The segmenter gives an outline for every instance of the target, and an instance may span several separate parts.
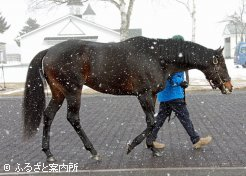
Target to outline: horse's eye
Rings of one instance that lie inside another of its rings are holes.
[[[215,59],[219,59],[221,56],[217,54],[212,57]]]

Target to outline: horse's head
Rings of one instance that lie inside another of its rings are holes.
[[[214,89],[218,88],[221,90],[222,94],[228,94],[232,92],[233,87],[231,83],[231,79],[228,73],[228,72],[222,52],[224,48],[222,48],[220,47],[219,49],[215,50],[211,59],[211,61],[209,60],[210,63],[208,63],[209,65],[204,71],[206,78],[209,82],[212,88]]]

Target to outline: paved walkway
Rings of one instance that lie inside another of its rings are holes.
[[[176,118],[165,124],[159,134],[159,140],[165,143],[166,146],[163,157],[153,157],[151,152],[145,148],[144,143],[139,145],[128,155],[126,155],[126,144],[140,133],[146,126],[144,114],[136,98],[127,96],[114,96],[98,94],[94,95],[87,95],[82,97],[81,115],[81,124],[97,150],[103,159],[100,163],[90,159],[90,154],[84,148],[79,138],[66,119],[66,109],[65,104],[57,114],[51,130],[51,149],[58,161],[52,165],[45,162],[45,155],[41,151],[42,128],[35,137],[27,143],[23,143],[21,139],[21,97],[4,97],[0,98],[0,122],[1,126],[0,131],[0,175],[16,175],[18,171],[24,172],[31,171],[53,171],[57,171],[58,167],[62,172],[58,175],[67,175],[66,169],[70,166],[70,171],[77,171],[71,175],[93,175],[98,176],[107,175],[164,175],[168,176],[177,175],[192,175],[196,176],[205,175],[239,175],[246,176],[246,113],[245,109],[246,101],[246,91],[235,91],[230,95],[223,95],[218,91],[212,91],[192,92],[187,92],[187,101],[190,112],[191,118],[198,133],[204,136],[209,134],[213,136],[213,140],[212,144],[200,150],[196,150],[192,149],[192,145],[185,131]],[[37,175],[33,173],[30,175]]]

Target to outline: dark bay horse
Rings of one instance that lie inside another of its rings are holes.
[[[137,97],[146,116],[147,128],[139,135],[138,135],[128,147],[128,153],[136,146],[144,140],[146,136],[150,134],[155,124],[154,118],[155,102],[154,98],[156,94],[165,87],[165,82],[169,75],[175,72],[191,69],[198,69],[202,71],[213,88],[218,87],[224,95],[232,91],[232,87],[221,48],[215,50],[209,49],[198,44],[186,41],[178,41],[170,39],[151,39],[143,37],[135,37],[119,43],[100,43],[77,40],[71,40],[63,42],[40,52],[34,57],[29,66],[25,87],[23,106],[24,135],[27,139],[35,135],[43,117],[44,126],[43,130],[42,149],[45,153],[47,157],[47,161],[55,161],[49,147],[50,135],[50,128],[55,115],[63,103],[65,98],[67,101],[67,119],[75,129],[82,141],[86,149],[89,150],[94,158],[98,160],[98,154],[82,128],[80,123],[79,114],[82,86],[86,85],[95,90],[100,92],[117,95],[133,95]],[[47,107],[45,107],[44,81],[47,81],[52,93],[52,97]]]

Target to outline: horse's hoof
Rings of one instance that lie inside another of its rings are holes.
[[[128,147],[127,152],[127,156],[132,150],[132,148],[130,144],[128,142],[127,145],[127,149]]]
[[[47,158],[47,162],[55,162],[57,160],[52,156],[48,157]]]
[[[128,148],[127,153],[127,155],[132,151]]]
[[[102,160],[101,156],[97,154],[98,155],[93,155],[91,158],[97,161],[102,161]]]

